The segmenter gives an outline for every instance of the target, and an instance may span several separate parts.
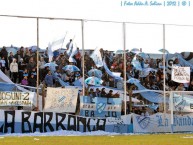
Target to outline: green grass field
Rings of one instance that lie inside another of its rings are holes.
[[[4,137],[0,136],[0,145],[192,145],[193,143],[193,134],[159,134],[155,135],[135,135],[115,136],[57,136],[50,136],[44,137],[46,136],[36,137]]]

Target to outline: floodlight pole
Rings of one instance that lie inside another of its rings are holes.
[[[37,53],[36,51],[37,55],[37,83],[36,81],[37,85],[37,93],[36,91],[37,95],[37,110],[39,110],[39,18],[37,18]]]
[[[85,82],[84,84],[85,78],[85,70],[84,66],[85,68],[84,57],[84,53],[85,55],[84,48],[84,20],[81,20],[81,24],[82,34],[82,60],[81,58],[82,66],[82,71],[83,85],[83,93],[82,91],[83,95],[84,97],[85,95]]]
[[[127,90],[126,86],[127,88],[126,83],[126,25],[127,24],[123,23],[123,41],[124,55],[124,71],[123,69],[124,73],[123,72],[124,76],[123,80],[124,84],[124,98],[125,106],[125,110],[124,111],[126,116],[127,111],[126,113],[127,107],[127,93],[126,90]]]

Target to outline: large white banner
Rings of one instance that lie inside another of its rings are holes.
[[[35,98],[35,93],[33,92],[16,92],[7,91],[3,92],[0,92],[0,106],[27,106],[31,107],[36,99]]]
[[[45,104],[44,111],[61,112],[65,112],[74,113],[76,109],[77,100],[78,94],[78,89],[72,88],[74,89],[66,88],[52,88],[48,87],[47,90],[47,96],[45,100]]]
[[[189,83],[190,81],[190,67],[185,67],[173,66],[172,69],[172,80],[179,83]]]

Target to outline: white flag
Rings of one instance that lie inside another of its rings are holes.
[[[179,83],[189,83],[190,81],[190,67],[185,67],[173,66],[172,69],[172,80]]]
[[[54,51],[61,48],[64,42],[65,37],[66,35],[62,37],[53,41],[50,43],[51,47],[51,50]]]
[[[101,56],[100,49],[98,48],[96,48],[90,56],[93,60],[94,61],[96,66],[98,67],[102,67],[103,65],[102,57]]]

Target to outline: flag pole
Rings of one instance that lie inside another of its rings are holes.
[[[37,85],[37,93],[36,91],[37,95],[37,110],[39,110],[39,18],[37,18],[37,83],[36,81]]]
[[[126,92],[127,88],[126,83],[126,25],[127,24],[123,23],[123,41],[124,55],[124,71],[123,69],[124,73],[123,72],[124,76],[124,81],[123,79],[124,85],[124,98],[125,106],[125,110],[124,111],[126,116],[127,104],[127,96]]]
[[[82,37],[82,61],[81,59],[82,63],[82,70],[83,84],[83,96],[85,96],[85,82],[84,84],[85,78],[85,71],[84,66],[85,68],[84,63],[84,53],[85,55],[84,50],[84,20],[81,21]]]
[[[67,30],[63,40],[62,44],[60,49],[62,49],[64,42],[65,39],[67,35],[68,31]]]

